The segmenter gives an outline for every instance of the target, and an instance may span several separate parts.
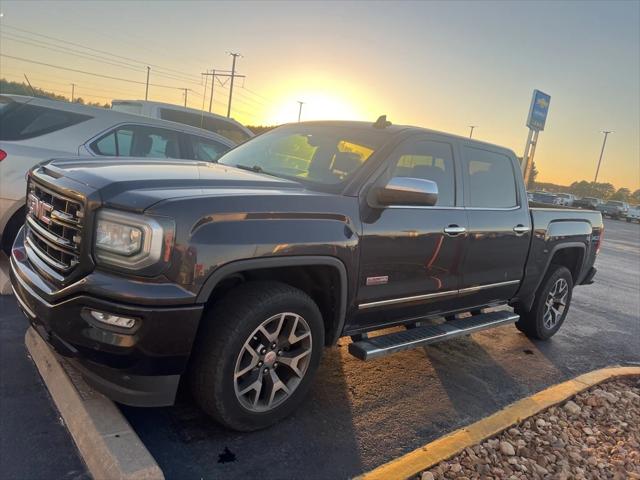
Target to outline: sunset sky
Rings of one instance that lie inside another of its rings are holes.
[[[534,87],[551,95],[550,113],[536,153],[539,180],[567,184],[575,180],[593,180],[602,141],[601,130],[615,130],[609,138],[599,179],[634,190],[640,187],[640,1],[604,2],[317,2],[58,2],[0,1],[0,77],[20,82],[25,72],[34,86],[70,96],[72,81],[77,95],[87,100],[103,102],[116,98],[144,98],[146,65],[151,65],[151,84],[149,99],[183,104],[183,88],[189,88],[188,105],[194,108],[202,108],[204,85],[201,74],[208,69],[230,70],[229,51],[239,52],[238,71],[247,78],[238,81],[231,115],[246,124],[274,124],[297,120],[298,100],[304,101],[302,119],[353,119],[373,121],[383,113],[394,123],[411,124],[468,136],[468,125],[478,125],[473,137],[509,147],[522,156],[527,133],[525,119]],[[226,114],[228,86],[215,85],[214,112]],[[113,80],[12,59],[7,55],[128,80]]]

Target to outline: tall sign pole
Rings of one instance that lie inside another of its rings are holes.
[[[550,103],[550,96],[538,90],[534,90],[526,125],[530,128],[524,152],[522,163],[523,176],[525,185],[528,187],[529,179],[531,173],[534,156],[538,140],[539,132],[543,130],[545,125]]]

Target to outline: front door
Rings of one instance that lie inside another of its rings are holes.
[[[397,148],[387,161],[387,167],[375,181],[380,185],[395,177],[408,177],[432,180],[437,183],[439,192],[437,204],[433,207],[392,205],[382,208],[363,207],[363,230],[361,248],[359,288],[357,294],[358,312],[350,329],[365,329],[370,325],[382,325],[451,309],[455,303],[466,241],[467,216],[461,205],[462,197],[457,188],[461,181],[456,173],[455,147],[442,136],[412,137]]]

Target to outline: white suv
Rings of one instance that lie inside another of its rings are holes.
[[[223,136],[204,130],[161,120],[142,117],[99,108],[41,98],[13,95],[0,95],[0,245],[5,252],[9,252],[16,234],[24,222],[26,185],[25,176],[28,170],[40,163],[56,157],[75,155],[86,157],[112,156],[127,157],[181,158],[213,161],[237,144]]]
[[[249,129],[233,119],[199,110],[175,105],[167,103],[139,100],[113,100],[111,108],[117,111],[170,121],[205,129],[223,136],[233,141],[237,144],[241,143],[255,136]]]

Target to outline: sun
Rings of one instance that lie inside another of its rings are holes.
[[[302,90],[293,94],[288,94],[283,96],[274,109],[266,114],[267,119],[269,124],[279,124],[296,122],[298,118],[299,108],[299,101],[303,102],[301,120],[303,121],[316,120],[359,120],[363,119],[362,113],[352,102],[338,94],[319,91],[306,91]]]

